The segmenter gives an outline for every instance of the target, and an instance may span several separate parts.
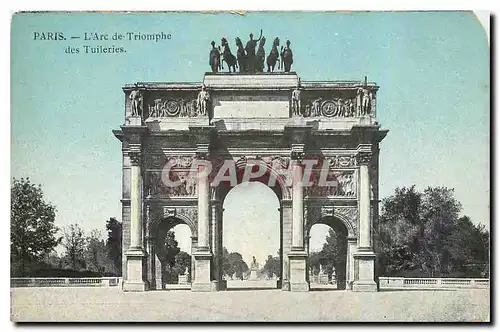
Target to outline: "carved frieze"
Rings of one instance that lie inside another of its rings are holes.
[[[374,116],[375,110],[375,91],[373,87],[363,85],[358,88],[352,89],[345,89],[326,91],[320,91],[308,90],[302,91],[297,89],[292,91],[291,98],[292,116],[315,117],[338,118],[350,118],[366,116]]]
[[[154,100],[152,104],[148,105],[148,112],[149,117],[155,118],[170,117],[195,117],[198,115],[197,106],[197,99],[188,99],[188,100],[181,98],[171,99],[167,99],[159,98]]]
[[[355,155],[333,155],[335,156],[330,156],[326,158],[329,164],[330,169],[331,168],[341,168],[354,167],[358,164],[356,164],[356,159]]]
[[[146,161],[146,168],[156,168],[160,169],[168,165],[171,168],[178,168],[189,169],[191,166],[195,157],[193,156],[168,156],[161,154],[148,154]]]
[[[203,116],[207,115],[211,102],[211,97],[209,91],[203,86],[198,92],[194,91],[189,91],[181,93],[177,92],[173,92],[162,94],[154,94],[149,98],[148,107],[148,117],[153,118],[185,118]]]
[[[323,100],[321,97],[316,99],[312,100],[305,103],[305,107],[302,113],[303,117],[329,117],[342,118],[353,117],[357,116],[356,109],[356,98],[351,98],[345,99],[339,98],[329,99]]]
[[[194,158],[191,156],[165,156],[162,158],[157,158],[153,160],[158,165],[162,165],[163,169],[156,171],[147,171],[145,175],[145,191],[147,196],[187,197],[196,196],[196,175],[191,168]]]
[[[327,176],[325,182],[323,183],[320,172],[312,171],[310,177],[310,181],[312,185],[305,187],[305,193],[307,197],[335,197],[352,198],[356,197],[356,189],[357,181],[355,175],[354,170],[347,170],[345,171],[330,171]]]
[[[288,169],[290,162],[290,157],[286,156],[275,155],[269,156],[262,156],[257,155],[253,156],[246,156],[234,157],[233,159],[237,168],[245,167],[248,162],[253,163],[251,162],[257,161],[265,163],[269,168],[275,169]]]

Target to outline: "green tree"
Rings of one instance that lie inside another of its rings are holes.
[[[44,256],[52,251],[61,241],[60,237],[56,236],[58,229],[54,224],[56,208],[53,205],[45,201],[41,186],[31,183],[28,178],[18,180],[14,178],[11,189],[11,271],[13,275],[26,275],[26,269],[27,265],[41,262]]]
[[[489,261],[489,232],[485,230],[484,225],[474,225],[468,215],[458,219],[457,224],[450,233],[446,239],[445,246],[450,255],[451,264],[457,271],[473,277],[480,277],[488,274],[488,270],[487,266]]]
[[[110,218],[106,223],[106,227],[108,234],[106,242],[107,253],[109,258],[114,262],[115,272],[118,276],[122,274],[122,223],[115,218]]]
[[[170,230],[165,233],[165,238],[156,245],[157,255],[161,263],[163,272],[162,274],[164,283],[173,283],[177,282],[178,272],[175,268],[176,260],[176,256],[180,253],[180,249],[178,243],[175,239],[174,231]]]
[[[79,226],[78,224],[72,224],[63,228],[63,237],[62,244],[65,249],[64,257],[63,258],[67,265],[73,270],[77,271],[86,268],[85,260],[85,256],[86,238],[83,230]]]
[[[318,274],[320,270],[321,260],[322,254],[319,252],[310,252],[309,255],[309,268],[313,274],[313,275],[317,275]]]
[[[326,240],[320,253],[319,261],[321,265],[323,265],[324,270],[328,275],[331,279],[333,272],[334,267],[336,272],[337,283],[343,284],[345,278],[346,256],[346,252],[347,246],[346,237],[336,233],[333,229],[330,228],[327,237],[326,235]]]
[[[187,267],[188,273],[191,273],[191,256],[187,253],[183,251],[180,251],[175,257],[175,264],[173,268],[174,272],[175,271],[176,275],[183,274],[186,270]]]
[[[243,278],[243,275],[248,272],[249,269],[247,264],[245,263],[241,254],[237,252],[233,252],[229,253],[226,248],[223,248],[223,274],[228,276],[232,279],[234,275],[238,278]]]
[[[114,266],[114,262],[109,258],[105,242],[100,231],[94,228],[86,239],[86,246],[84,255],[87,269],[94,272],[99,272],[102,276],[106,272],[111,272],[115,270]]]
[[[268,255],[267,259],[262,270],[262,274],[263,272],[268,278],[272,278],[274,273],[278,278],[281,276],[281,267],[279,255],[278,257],[273,257],[272,255]]]
[[[479,227],[473,224],[468,216],[459,218],[461,204],[455,199],[453,190],[442,187],[428,187],[422,192],[418,192],[413,185],[409,188],[396,188],[394,195],[390,196],[383,200],[382,213],[379,219],[378,227],[375,232],[377,257],[377,275],[404,275],[410,273],[415,276],[436,276],[449,275],[458,271],[464,271],[464,266],[473,264],[484,266],[488,260],[489,234]]]

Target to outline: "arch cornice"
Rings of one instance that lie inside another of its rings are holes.
[[[276,185],[278,185],[281,191],[281,198],[277,193],[277,198],[280,200],[287,200],[291,199],[291,187],[287,185],[286,180],[272,168],[273,162],[281,163],[279,164],[283,167],[288,167],[289,160],[289,156],[233,156],[233,158],[227,158],[224,160],[232,160],[235,164],[235,168],[236,172],[243,170],[247,167],[248,163],[255,162],[261,162],[265,167],[266,171],[276,178]],[[223,202],[225,197],[220,197],[223,195],[220,184],[216,186],[211,185],[210,196],[212,200],[219,200]],[[267,186],[272,189],[268,184],[264,183]]]
[[[198,212],[196,206],[181,206],[159,205],[155,205],[150,207],[150,221],[151,225],[150,228],[150,232],[156,232],[160,224],[169,218],[175,218],[181,221],[180,223],[183,223],[189,226],[192,234],[197,234],[197,224]]]
[[[311,228],[314,224],[326,224],[332,227],[331,223],[327,222],[327,218],[334,218],[342,222],[347,231],[347,236],[352,238],[357,236],[358,207],[355,205],[344,205],[338,206],[328,205],[326,206],[322,205],[307,205],[305,208],[305,221],[308,235]]]

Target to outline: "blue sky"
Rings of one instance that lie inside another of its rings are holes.
[[[307,13],[249,13],[245,14],[157,13],[110,14],[88,13],[58,14],[18,14],[13,17],[11,55],[11,176],[30,177],[33,182],[42,184],[46,197],[58,208],[56,223],[61,226],[77,222],[86,230],[97,228],[104,232],[104,221],[113,215],[120,218],[121,162],[120,142],[110,132],[124,122],[122,84],[140,81],[202,81],[204,72],[209,70],[208,55],[211,41],[225,37],[232,42],[237,36],[246,41],[250,32],[257,34],[262,28],[267,39],[266,52],[277,35],[283,41],[290,39],[294,55],[294,69],[303,80],[361,80],[365,75],[380,85],[377,102],[379,123],[390,133],[381,144],[380,167],[380,193],[382,198],[392,193],[396,187],[416,184],[419,190],[429,186],[453,187],[465,213],[475,221],[489,225],[489,59],[489,49],[485,32],[473,14],[468,12],[415,12]],[[241,197],[226,207],[227,224],[235,223],[234,232],[254,234],[248,225],[258,223],[265,229],[278,229],[273,211],[275,202],[263,199],[266,188],[249,187],[241,194],[249,201],[259,203],[255,213],[241,216]],[[67,36],[82,36],[86,32],[113,33],[117,32],[170,33],[173,39],[166,41],[124,41],[86,42],[82,40],[50,41],[33,40],[34,31],[48,32],[61,31]],[[123,46],[128,52],[120,54],[65,54],[65,48],[100,45]],[[246,250],[246,257],[255,252],[264,253],[256,243]],[[231,235],[231,225],[226,228]]]

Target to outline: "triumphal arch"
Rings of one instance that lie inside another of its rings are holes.
[[[125,116],[123,125],[113,133],[122,142],[123,160],[123,194],[122,198],[124,291],[141,291],[160,288],[158,274],[160,262],[155,254],[168,229],[180,223],[189,225],[192,235],[192,257],[191,290],[196,291],[214,291],[226,289],[222,274],[223,201],[231,188],[244,181],[259,181],[269,186],[276,194],[280,203],[280,245],[282,272],[278,287],[290,291],[309,291],[308,258],[309,229],[316,223],[328,224],[345,237],[346,262],[343,274],[346,287],[355,291],[375,291],[374,271],[375,255],[373,250],[372,229],[378,215],[378,191],[379,144],[388,132],[381,129],[376,119],[377,84],[365,81],[334,81],[318,82],[302,81],[295,72],[263,73],[215,73],[205,73],[201,83],[137,83],[124,86]]]

